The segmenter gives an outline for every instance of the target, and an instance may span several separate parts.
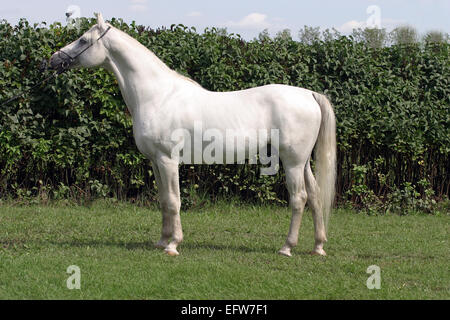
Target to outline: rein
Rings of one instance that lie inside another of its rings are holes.
[[[67,53],[61,50],[56,51],[62,53],[70,58],[70,62],[62,62],[61,66],[61,70],[56,71],[32,87],[27,89],[7,100],[1,103],[0,106],[3,106],[17,99],[26,93],[31,91],[38,87],[49,80],[54,78],[59,75],[67,71],[72,63],[83,53],[91,47],[98,41],[105,36],[107,32],[111,29],[110,25],[100,36],[95,42],[93,42],[79,53],[73,57]],[[44,59],[41,64],[41,71],[47,69],[47,63]]]
[[[25,90],[9,99],[1,103],[1,106],[3,106],[17,99],[26,93],[31,91],[47,81],[55,77],[66,70],[65,70],[61,72],[55,72],[51,75],[47,77],[43,80],[37,84]]]

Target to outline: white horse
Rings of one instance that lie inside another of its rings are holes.
[[[244,135],[251,130],[279,130],[279,156],[284,167],[292,212],[291,222],[286,242],[278,253],[291,257],[291,249],[298,243],[298,234],[304,208],[307,201],[312,210],[315,232],[315,244],[312,254],[325,255],[323,246],[326,241],[326,226],[334,197],[336,157],[335,116],[331,105],[325,96],[306,89],[283,85],[270,85],[233,92],[212,92],[205,89],[192,80],[173,71],[144,46],[128,35],[104,22],[102,15],[97,14],[97,24],[75,41],[51,56],[50,65],[53,69],[84,67],[102,67],[114,73],[117,79],[122,95],[133,120],[133,133],[137,147],[151,162],[156,180],[162,213],[162,235],[156,245],[170,255],[178,255],[177,246],[183,241],[183,236],[180,218],[179,159],[171,155],[178,142],[172,136],[175,130],[181,128],[194,134],[194,123],[201,123],[204,129],[211,129],[223,134],[228,129],[236,130]],[[310,166],[310,159],[314,146],[317,183]],[[271,143],[269,137],[264,143]]]

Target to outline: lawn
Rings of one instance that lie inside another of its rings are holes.
[[[286,237],[291,214],[287,208],[240,206],[231,202],[212,205],[182,213],[185,241],[179,246],[180,256],[171,258],[152,246],[159,237],[161,221],[159,210],[125,203],[98,202],[88,206],[70,206],[62,204],[21,206],[4,204],[0,205],[0,299],[450,299],[450,284],[449,215],[387,215],[369,216],[349,210],[335,210],[330,221],[329,240],[325,248],[328,257],[312,256],[308,254],[313,246],[313,226],[310,212],[306,211],[300,232],[299,244],[293,251],[293,258],[277,255]],[[369,275],[366,271],[370,265],[379,265],[381,272],[381,289],[369,290],[365,284]],[[81,273],[81,289],[69,290],[66,285],[69,265],[79,266]]]

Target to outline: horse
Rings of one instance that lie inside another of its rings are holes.
[[[171,69],[152,52],[134,38],[105,22],[101,14],[97,14],[97,23],[79,38],[53,54],[49,62],[50,69],[62,71],[66,69],[79,68],[103,67],[115,75],[124,101],[131,115],[133,123],[133,134],[137,148],[150,162],[155,177],[162,216],[162,227],[161,236],[155,246],[171,256],[179,255],[177,248],[183,239],[180,211],[179,169],[180,159],[172,152],[180,143],[190,145],[182,138],[174,139],[174,132],[180,128],[193,136],[197,135],[195,125],[200,124],[205,129],[224,135],[227,130],[235,130],[243,140],[249,142],[247,133],[251,131],[264,132],[276,130],[278,147],[277,152],[285,171],[287,188],[292,215],[287,238],[279,253],[290,258],[292,248],[297,245],[299,230],[305,205],[308,204],[312,211],[315,232],[313,254],[326,256],[323,246],[327,239],[328,220],[334,199],[336,172],[336,122],[332,105],[325,95],[306,89],[287,85],[273,84],[232,92],[211,92],[194,81]],[[269,145],[274,143],[272,135],[266,134],[259,143]],[[315,179],[310,163],[313,150],[315,162]],[[199,147],[204,150],[202,142]],[[245,151],[249,149],[246,143]]]

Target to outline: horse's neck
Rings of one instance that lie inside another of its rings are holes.
[[[109,43],[108,54],[108,58],[105,67],[114,73],[117,79],[123,97],[132,116],[139,108],[146,106],[157,105],[159,100],[164,99],[165,95],[170,91],[177,74],[169,68],[151,52],[137,41],[122,32],[115,30],[116,31]]]

